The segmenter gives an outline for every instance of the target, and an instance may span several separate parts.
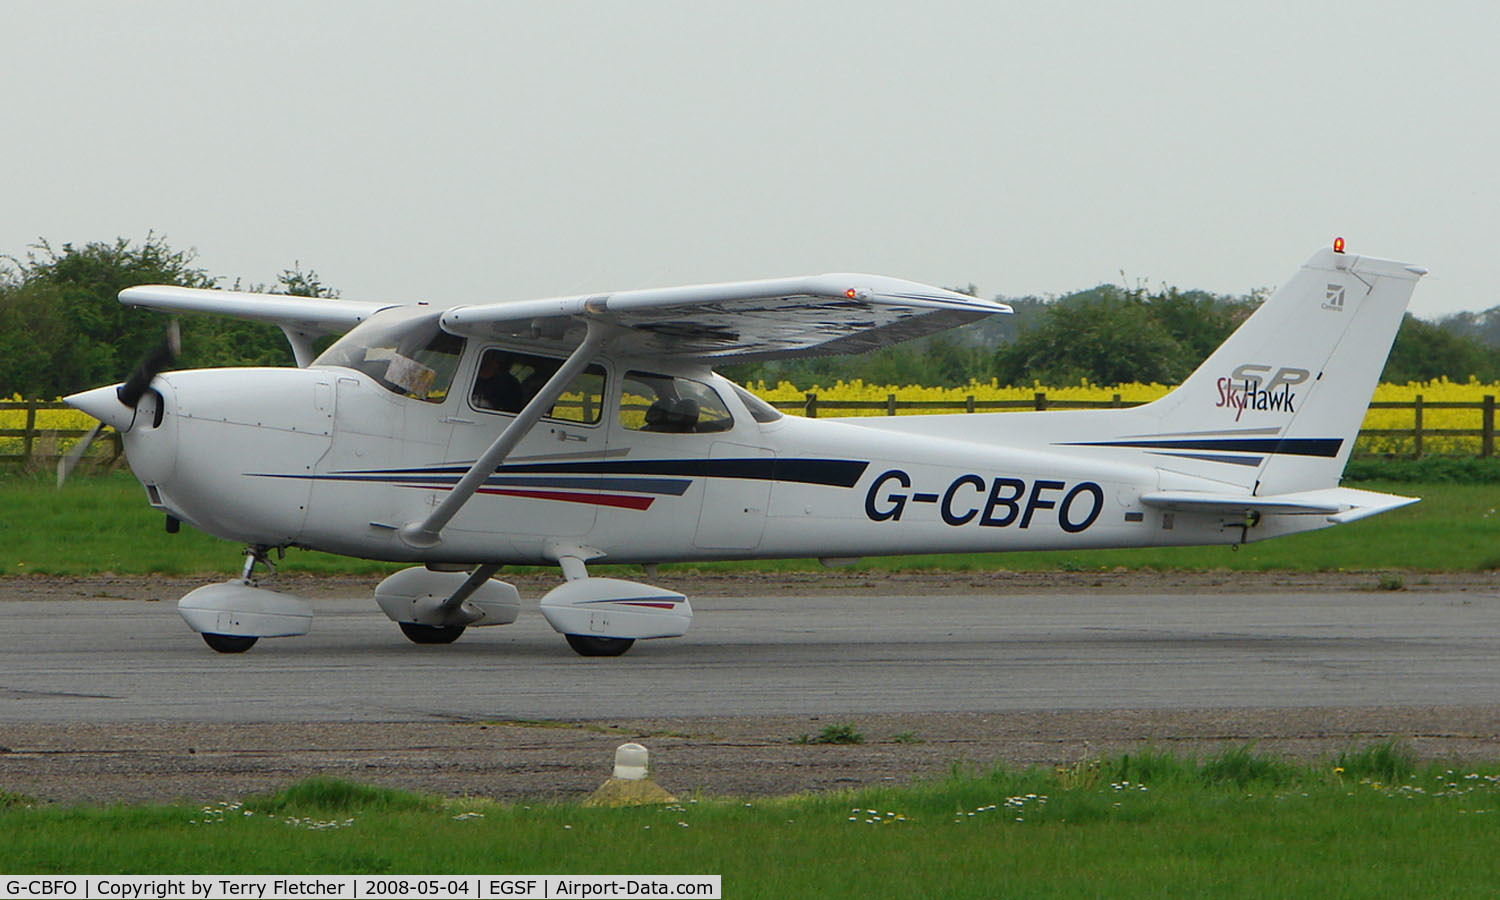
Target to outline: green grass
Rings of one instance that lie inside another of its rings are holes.
[[[74,477],[58,492],[54,476],[11,475],[0,479],[0,575],[35,574],[72,575],[104,573],[185,575],[211,573],[225,575],[238,572],[243,562],[242,545],[214,538],[185,525],[177,535],[166,534],[163,514],[148,507],[143,487],[126,472],[106,476]],[[400,566],[291,549],[284,562],[283,571],[335,574],[375,574],[393,572]]]
[[[1353,775],[1349,762],[1405,753],[1390,744],[1348,753],[1342,772],[1333,764],[1295,765],[1238,747],[1201,762],[1149,751],[1060,770],[997,770],[860,792],[764,799],[699,798],[663,808],[587,809],[571,804],[493,804],[478,800],[451,801],[324,781],[300,784],[269,797],[199,806],[0,809],[0,869],[11,873],[522,874],[719,874],[727,897],[923,896],[964,897],[1489,897],[1499,882],[1500,777],[1490,769],[1428,767],[1399,779]]]
[[[1421,571],[1474,571],[1500,568],[1500,483],[1465,484],[1361,482],[1361,488],[1422,496],[1422,503],[1353,524],[1243,546],[1237,551],[1214,547],[905,556],[866,560],[859,567],[872,573],[925,569],[1091,572],[1116,568],[1170,570],[1274,570],[1319,571],[1393,569]],[[95,573],[224,574],[239,571],[242,547],[185,528],[177,535],[165,534],[162,515],[147,507],[142,488],[127,474],[72,479],[61,493],[49,478],[16,475],[0,478],[0,574],[91,574]],[[397,565],[291,550],[282,565],[283,572],[378,575],[397,570]],[[663,567],[668,570],[789,572],[819,570],[817,562],[803,559]],[[635,569],[599,567],[599,573],[623,572],[634,578]]]
[[[1398,481],[1412,483],[1447,483],[1468,485],[1500,482],[1500,457],[1448,456],[1432,455],[1418,459],[1402,458],[1386,458],[1369,456],[1351,459],[1346,466],[1343,480],[1347,484],[1370,481]]]
[[[1388,784],[1394,784],[1411,778],[1417,769],[1417,761],[1414,753],[1409,746],[1396,742],[1388,741],[1363,748],[1340,753],[1334,765],[1346,779],[1367,779]]]

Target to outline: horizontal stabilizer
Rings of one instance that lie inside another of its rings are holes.
[[[1162,491],[1141,495],[1141,501],[1147,505],[1175,511],[1241,516],[1256,515],[1324,515],[1331,524],[1342,524],[1418,502],[1417,498],[1346,488],[1331,488],[1268,496],[1227,494],[1193,491]]]

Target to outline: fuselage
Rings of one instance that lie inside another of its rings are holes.
[[[254,295],[159,286],[128,289],[121,301],[169,311],[214,311],[281,326],[300,367],[159,372],[174,354],[172,337],[123,384],[66,398],[116,429],[153,506],[210,534],[249,545],[240,579],[191,591],[178,603],[185,620],[217,652],[244,652],[261,637],[307,633],[312,609],[304,599],[260,586],[254,575],[272,548],[295,546],[416,565],[389,576],[374,591],[381,610],[417,643],[450,643],[470,625],[501,625],[517,618],[519,591],[492,578],[503,564],[556,564],[565,579],[539,601],[543,616],[581,655],[619,655],[638,639],[681,636],[693,618],[686,596],[661,587],[588,574],[591,562],[651,563],[742,558],[817,557],[831,563],[875,555],[1237,543],[1351,522],[1416,500],[1337,486],[1365,407],[1422,267],[1343,254],[1341,245],[1316,253],[1181,384],[1159,400],[1132,409],[828,420],[786,416],[710,370],[715,361],[858,352],[941,330],[1008,308],[923,285],[865,275],[817,276],[438,308]],[[344,334],[316,357],[313,336]]]
[[[429,512],[515,416],[479,398],[481,356],[510,348],[475,344],[458,353],[445,389],[419,397],[357,367],[320,364],[304,369],[223,369],[170,372],[153,382],[162,415],[141,416],[125,434],[127,454],[153,505],[213,535],[254,545],[307,547],[360,557],[415,562],[545,564],[567,554],[625,563],[808,556],[842,558],[897,554],[1239,542],[1247,535],[1216,517],[1175,515],[1140,504],[1140,495],[1163,487],[1159,469],[966,439],[950,425],[925,435],[863,419],[811,419],[780,415],[705,368],[602,356],[590,368],[592,380],[533,428],[445,529],[435,548],[409,547],[396,531]],[[650,424],[648,390],[697,397],[699,424]]]

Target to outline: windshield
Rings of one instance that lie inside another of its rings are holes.
[[[438,315],[427,310],[401,310],[382,313],[352,330],[312,362],[316,366],[338,366],[357,370],[371,377],[384,388],[398,394],[427,402],[440,402],[446,398],[465,345],[464,339],[442,331],[438,324]]]

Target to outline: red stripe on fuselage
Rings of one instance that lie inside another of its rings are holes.
[[[651,506],[655,498],[595,493],[580,493],[502,488],[479,488],[478,493],[587,504],[635,510],[646,510]]]

